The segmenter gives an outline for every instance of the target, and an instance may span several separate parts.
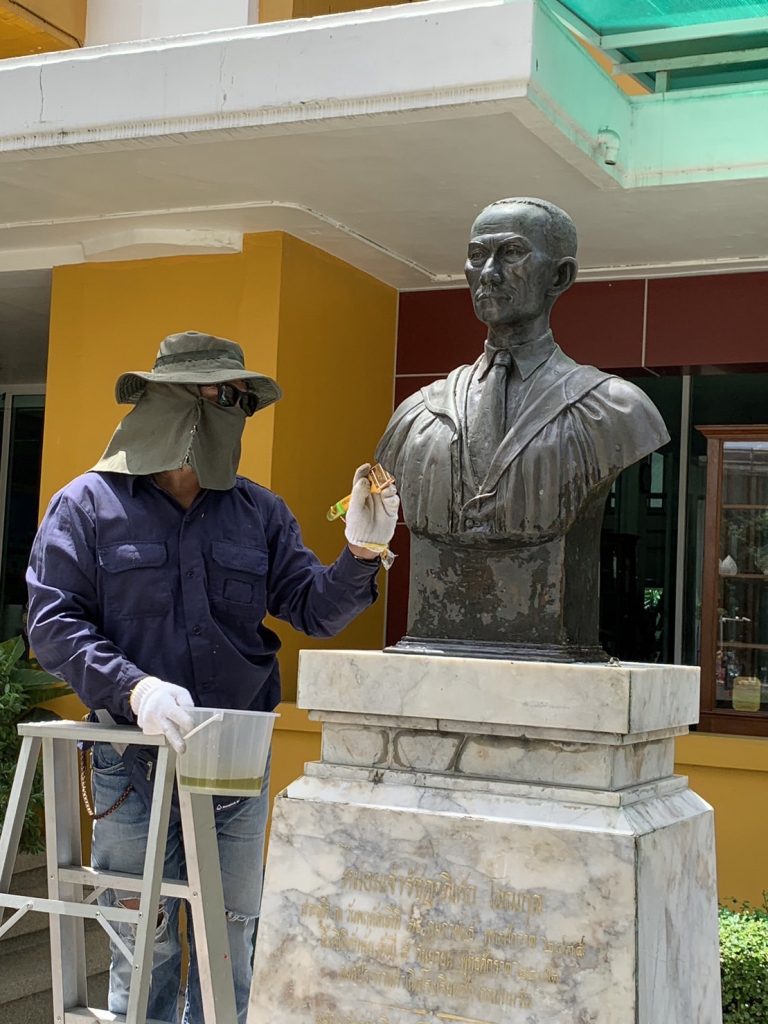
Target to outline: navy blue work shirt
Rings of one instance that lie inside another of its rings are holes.
[[[198,706],[271,711],[280,700],[277,635],[262,623],[267,612],[311,636],[332,637],[377,598],[375,577],[379,562],[362,563],[345,548],[333,565],[325,566],[302,542],[299,526],[281,497],[240,476],[228,491],[203,491],[186,510],[148,477],[88,471],[53,497],[36,537],[27,574],[29,594],[28,639],[43,668],[67,681],[90,709],[107,709],[117,721],[135,721],[129,705],[130,690],[147,674],[187,688]]]

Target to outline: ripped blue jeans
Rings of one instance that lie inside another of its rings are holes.
[[[264,837],[269,805],[267,774],[261,796],[215,807],[215,818],[239,1024],[245,1024],[251,980],[254,940],[261,898]],[[134,791],[115,813],[93,823],[92,865],[102,870],[138,874],[143,872],[150,813]],[[151,986],[147,1018],[177,1024],[181,978],[181,946],[179,930],[179,899],[162,897],[158,914]],[[96,743],[93,749],[93,792],[97,814],[113,804],[129,783],[121,758],[109,743]],[[120,950],[112,944],[108,1010],[122,1014],[126,1013],[132,969]],[[182,1024],[203,1024],[203,1013],[191,918],[188,914],[188,938],[190,957]],[[185,879],[185,859],[180,825],[170,825],[165,857],[164,877],[175,879]],[[137,893],[107,889],[98,901],[109,906],[135,906]],[[122,923],[114,927],[132,949],[135,926]]]

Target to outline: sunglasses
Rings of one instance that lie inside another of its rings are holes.
[[[217,389],[215,404],[223,408],[231,408],[239,405],[242,410],[247,417],[252,416],[259,407],[259,397],[250,391],[242,391],[233,385],[226,383],[209,386]]]

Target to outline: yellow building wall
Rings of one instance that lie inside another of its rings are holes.
[[[83,44],[86,18],[86,0],[0,0],[0,59],[78,47]]]
[[[383,6],[391,6],[405,2],[411,2],[411,0],[259,0],[259,22],[263,23],[284,20],[313,17],[321,15],[332,14],[371,9]]]
[[[280,306],[277,377],[284,391],[284,398],[276,405],[271,487],[283,496],[301,524],[305,543],[327,563],[336,558],[345,542],[342,522],[329,523],[325,516],[330,504],[349,493],[354,468],[370,459],[391,413],[397,310],[397,292],[368,275],[288,235],[283,249],[283,283]],[[298,634],[283,623],[270,622],[282,639],[283,699],[294,701],[298,650],[314,646],[381,649],[384,641],[385,573],[379,572],[380,597],[375,605],[350,625],[338,639],[317,640]]]
[[[340,13],[377,8],[383,6],[390,6],[404,2],[410,2],[410,0],[292,0],[292,18],[305,18],[319,15]]]
[[[740,903],[745,900],[761,906],[763,892],[768,889],[768,817],[765,813],[766,797],[768,790],[768,739],[762,739],[693,733],[676,741],[676,772],[688,776],[691,788],[714,807],[717,854],[718,890],[721,902],[728,903],[735,898]]]

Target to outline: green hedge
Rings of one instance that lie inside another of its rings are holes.
[[[738,909],[720,908],[720,939],[723,1000],[723,1024],[768,1024],[768,894],[764,893],[764,905],[759,908],[744,904]]]

